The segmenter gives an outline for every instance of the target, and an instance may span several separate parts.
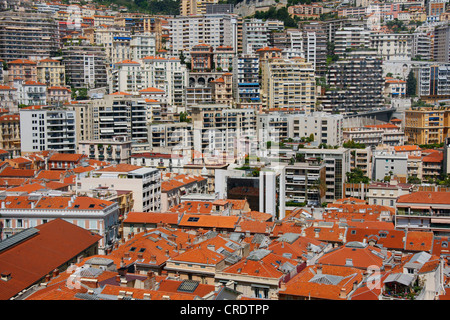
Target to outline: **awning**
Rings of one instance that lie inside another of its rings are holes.
[[[404,285],[407,286],[411,285],[414,280],[414,275],[408,274],[398,273],[396,274],[391,274],[385,279],[384,283],[396,282]]]
[[[414,210],[414,209],[419,210],[428,209],[429,211],[430,207],[431,206],[411,206],[410,208]]]
[[[450,219],[431,219],[431,223],[437,223],[450,224]]]

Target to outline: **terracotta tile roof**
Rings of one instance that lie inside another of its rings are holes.
[[[8,62],[8,64],[37,64],[35,63],[37,62],[26,59],[19,59],[12,61]]]
[[[148,87],[148,88],[140,90],[139,92],[144,93],[162,93],[166,92],[164,90],[152,87]]]
[[[198,285],[193,292],[179,292],[178,290],[183,281],[164,279],[159,284],[158,291],[176,293],[180,293],[201,297],[203,297],[209,293],[215,291],[215,286],[213,285],[204,284],[200,283]]]
[[[229,199],[227,199],[227,202],[232,204],[232,209],[235,210],[244,210],[247,203],[247,200]]]
[[[140,223],[144,224],[147,223],[149,224],[166,223],[170,225],[176,225],[178,222],[178,218],[179,218],[177,213],[170,213],[138,212],[128,212],[126,219],[122,222],[127,223]]]
[[[80,154],[76,154],[60,153],[56,153],[52,155],[51,155],[48,161],[51,162],[55,161],[56,162],[79,162],[81,159],[86,158],[86,155]]]
[[[234,230],[236,225],[239,221],[240,218],[237,216],[222,216],[204,215],[184,214],[179,222],[179,226],[182,227],[208,228],[227,229]]]
[[[405,246],[404,249],[408,251],[423,251],[430,252],[432,251],[434,236],[433,237],[433,232],[417,231],[407,231],[406,234]]]
[[[322,225],[319,220],[315,220],[318,224],[314,224],[308,227],[304,228],[304,236],[311,238],[317,239],[321,241],[339,243],[343,243],[343,239],[345,231],[345,227],[341,227],[338,223],[334,222],[329,222]]]
[[[269,221],[273,219],[273,216],[270,214],[262,212],[256,211],[251,211],[249,212],[243,212],[242,214],[245,219],[253,220],[258,221],[265,222]]]
[[[444,157],[443,152],[435,152],[433,153],[432,153],[423,157],[422,160],[422,162],[429,162],[436,163],[440,163],[443,161]]]
[[[243,220],[241,219],[239,223],[238,222],[237,230],[240,232],[248,232],[251,234],[256,234],[254,233],[263,234],[270,234],[274,224],[274,222],[265,222],[259,221]]]
[[[139,66],[139,62],[134,61],[127,59],[116,63],[117,64],[138,64]]]
[[[389,230],[376,228],[354,227],[349,227],[346,234],[346,242],[353,242],[355,241],[360,242],[364,242],[365,239],[367,243],[372,243],[379,245],[381,245],[386,248],[399,250],[403,249],[404,245],[403,239],[406,233],[402,230],[389,229]]]
[[[225,259],[225,255],[215,252],[211,250],[204,246],[199,246],[199,247],[189,250],[176,256],[171,258],[170,261],[184,262],[193,263],[213,265],[216,265]]]
[[[271,236],[273,237],[277,237],[281,235],[281,234],[290,233],[296,233],[301,234],[303,229],[302,225],[300,223],[293,221],[286,221],[288,222],[279,223],[275,223],[275,224],[272,230]]]
[[[265,47],[257,50],[256,50],[257,52],[272,51],[281,51],[283,50],[276,47]]]
[[[326,253],[321,257],[316,262],[325,265],[332,265],[345,266],[348,260],[351,259],[352,261],[352,267],[359,268],[366,270],[370,266],[374,265],[381,268],[384,259],[379,256],[381,253],[381,249],[373,246],[367,245],[363,248],[351,246],[349,241],[347,244],[336,249]],[[392,252],[387,252],[388,257],[392,255]]]
[[[450,197],[448,196],[448,192],[435,192],[419,191],[408,194],[404,195],[398,197],[397,201],[397,205],[404,203],[423,204],[429,205],[436,204],[450,204]]]
[[[317,265],[307,267],[288,282],[284,291],[280,289],[279,294],[282,296],[295,296],[314,299],[315,298],[330,300],[343,300],[347,299],[340,296],[342,288],[346,296],[353,290],[353,284],[362,282],[363,276],[363,270],[355,268],[338,266],[332,266],[322,265],[322,276],[313,277],[317,274]],[[332,280],[336,282],[327,281],[326,275],[337,276]]]
[[[422,149],[419,146],[415,145],[404,145],[402,146],[394,146],[394,150],[397,152],[408,151],[419,151]]]
[[[3,169],[4,170],[0,173],[0,177],[15,177],[19,178],[30,177],[28,178],[34,177],[35,173],[35,170],[31,169],[16,169],[11,167],[7,167]]]
[[[161,192],[167,192],[176,189],[180,188],[186,184],[176,180],[170,180],[168,181],[162,181],[161,184]]]
[[[44,179],[49,180],[60,181],[66,171],[60,170],[42,170],[37,174],[36,179]]]
[[[30,184],[25,184],[21,186],[13,187],[6,190],[9,192],[24,192],[31,193],[38,190],[44,189],[46,188],[42,185],[38,183],[28,183]]]
[[[138,166],[127,164],[116,164],[118,165],[109,166],[101,169],[95,170],[98,172],[128,172],[136,170],[142,168],[142,166]]]
[[[100,199],[89,197],[85,197],[79,196],[77,197],[76,197],[71,206],[67,207],[67,209],[86,210],[103,210],[106,208],[116,203],[114,202]]]
[[[279,269],[284,263],[288,262],[294,266],[297,266],[298,262],[296,260],[287,258],[280,255],[276,254],[270,252],[265,256],[259,260],[248,259],[248,257],[222,270],[223,273],[228,274],[232,274],[242,276],[240,277],[247,276],[251,277],[253,276],[266,278],[279,279],[285,274]]]
[[[163,300],[167,299],[167,297],[171,300],[194,300],[195,296],[191,294],[181,293],[168,292],[159,290],[151,290],[132,288],[126,287],[126,291],[133,293],[133,298],[138,299],[144,299],[144,294],[146,293],[150,294],[151,300]],[[125,291],[123,287],[111,285],[105,285],[101,293],[108,295],[113,295],[117,296],[121,294],[121,291]]]
[[[286,254],[291,254],[292,259],[296,259],[302,261],[307,261],[307,255],[311,253],[308,247],[312,244],[323,249],[327,246],[327,243],[314,239],[297,235],[297,239],[292,242],[285,241],[280,238],[274,241],[269,245],[268,250],[271,250],[274,254],[281,255]]]
[[[204,214],[210,214],[213,210],[213,206],[212,202],[206,201],[184,201],[177,205],[172,207],[167,211],[172,212],[183,213]]]
[[[17,90],[18,89],[5,85],[0,85],[0,90],[5,91]]]
[[[3,272],[7,271],[11,273],[11,280],[6,282],[0,281],[0,299],[7,300],[21,291],[29,287],[54,270],[72,259],[100,240],[101,236],[93,234],[87,230],[60,219],[55,219],[34,228],[38,230],[37,234],[18,244],[0,252],[0,265]]]

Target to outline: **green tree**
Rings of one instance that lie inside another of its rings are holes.
[[[347,180],[348,183],[365,183],[365,184],[369,183],[370,179],[366,176],[365,176],[363,171],[359,168],[353,168],[350,172],[346,172]]]
[[[414,75],[414,72],[411,70],[408,75],[406,83],[406,95],[410,97],[414,96],[416,95],[416,91],[417,83],[416,79]]]

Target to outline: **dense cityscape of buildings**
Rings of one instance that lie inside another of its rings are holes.
[[[272,300],[450,300],[450,8],[447,0],[290,2],[274,0],[248,1],[234,5],[213,0],[179,0],[179,15],[147,14],[114,4],[106,6],[92,1],[0,1],[0,300]]]

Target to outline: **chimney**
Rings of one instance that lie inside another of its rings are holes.
[[[346,292],[345,288],[341,288],[339,296],[339,298],[344,299],[346,299]]]
[[[151,300],[151,296],[150,293],[144,293],[143,298],[145,300]]]
[[[52,274],[53,278],[54,278],[58,276],[59,275],[59,271],[57,268],[53,270],[53,276]]]
[[[280,282],[279,291],[285,291],[286,289],[286,283],[283,281]]]
[[[207,249],[208,249],[215,252],[215,245],[209,244],[207,245]]]
[[[11,273],[7,271],[3,272],[1,274],[1,280],[5,281],[9,281],[11,278]]]
[[[322,274],[322,265],[320,264],[318,264],[316,268],[317,275],[318,274]]]

